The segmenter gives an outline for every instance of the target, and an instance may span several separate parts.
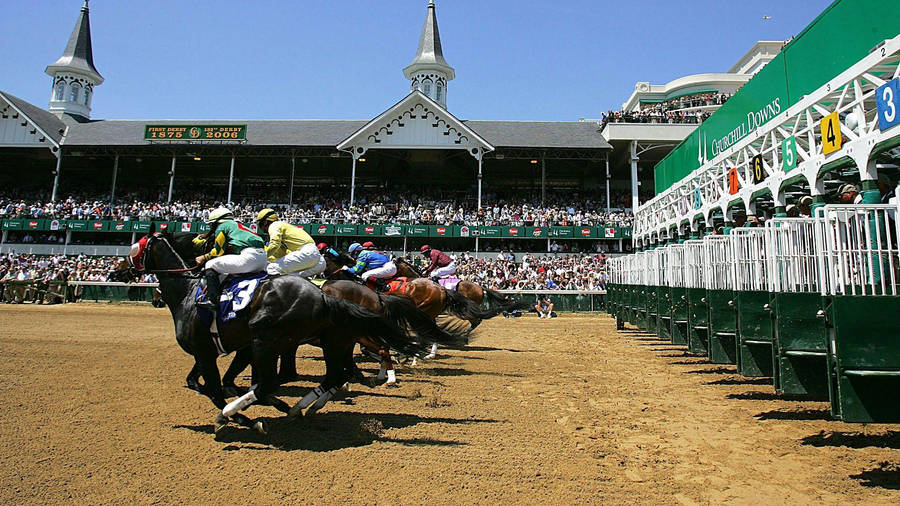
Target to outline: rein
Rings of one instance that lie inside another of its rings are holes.
[[[150,270],[144,269],[143,272],[158,275],[176,275],[192,273],[185,277],[193,278],[201,277],[201,274],[197,272],[201,267],[201,265],[196,265],[193,267],[189,267],[175,249],[170,243],[167,238],[161,236],[153,235],[150,240],[161,240],[179,261],[183,268],[177,269],[168,269]]]

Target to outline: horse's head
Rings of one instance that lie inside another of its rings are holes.
[[[326,261],[326,267],[325,272],[326,276],[330,275],[340,270],[345,266],[349,267],[355,265],[356,261],[346,253],[339,253],[332,248],[323,248],[321,252]]]
[[[185,269],[195,265],[193,254],[196,248],[190,234],[170,234],[163,232],[157,232],[141,238],[137,243],[133,244],[128,257],[119,264],[113,274],[117,279],[131,281],[146,272]]]

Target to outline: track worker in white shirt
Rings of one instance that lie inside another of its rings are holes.
[[[318,250],[313,239],[303,229],[279,220],[275,211],[268,208],[260,211],[256,218],[258,230],[268,235],[268,243],[265,249],[269,262],[265,270],[270,276],[295,273],[302,277],[307,278],[314,276],[324,271],[326,264],[325,260]]]

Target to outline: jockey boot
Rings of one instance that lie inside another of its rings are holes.
[[[215,270],[207,269],[204,274],[206,285],[206,289],[207,301],[197,303],[198,307],[209,310],[216,314],[218,308],[218,303],[221,297],[221,289],[219,279],[219,275]]]
[[[381,292],[385,292],[389,291],[390,287],[384,279],[376,278],[372,277],[376,291]]]

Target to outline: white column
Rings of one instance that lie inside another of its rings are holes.
[[[355,151],[352,159],[351,182],[350,206],[353,206],[355,201],[355,181],[356,169],[357,157]]]
[[[290,175],[289,198],[289,204],[292,204],[293,195],[293,191],[295,171],[295,158],[293,155],[291,158],[291,171]]]
[[[631,181],[632,189],[632,211],[634,214],[637,210],[639,203],[638,189],[639,185],[638,174],[638,164],[639,158],[637,154],[637,141],[633,140],[630,144]]]
[[[172,198],[174,181],[176,166],[176,158],[174,155],[172,158],[170,173],[169,172],[170,178],[168,192],[167,202],[171,202]]]
[[[56,197],[61,167],[62,150],[60,149],[57,153],[57,160],[54,178],[54,181],[52,190],[51,201],[55,201]]]
[[[230,203],[232,200],[232,195],[233,181],[235,161],[235,157],[233,156],[231,157],[230,168],[227,202]]]
[[[112,180],[110,198],[111,205],[115,199],[115,194],[117,175],[119,163],[119,156],[117,153],[114,160],[114,164],[112,176]]]
[[[611,209],[610,184],[611,179],[610,177],[608,153],[605,158],[606,178],[606,209],[609,213]]]
[[[546,167],[545,160],[542,156],[541,161],[541,201],[542,207],[545,207],[546,189]]]
[[[482,206],[482,158],[480,155],[478,158],[477,189],[477,210],[481,210]]]

